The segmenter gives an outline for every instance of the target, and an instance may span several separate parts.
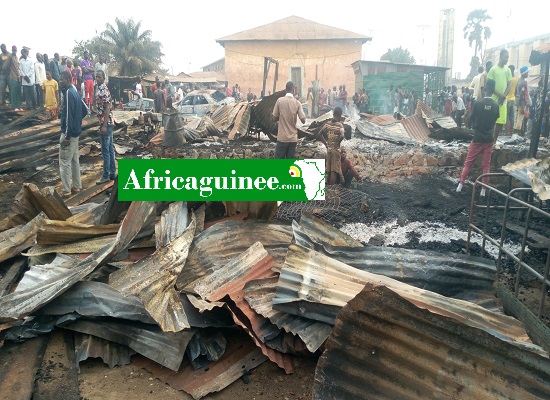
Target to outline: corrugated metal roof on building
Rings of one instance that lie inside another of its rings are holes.
[[[422,116],[418,114],[415,114],[402,120],[401,122],[405,130],[410,138],[418,142],[428,142],[429,138],[430,131],[426,123],[426,122]]]
[[[502,341],[486,332],[468,326],[453,319],[421,309],[385,287],[365,288],[339,314],[333,333],[327,343],[327,349],[320,359],[316,370],[313,396],[315,400],[368,399],[467,399],[533,399],[550,398],[550,360]]]
[[[386,286],[404,298],[420,307],[456,320],[462,323],[485,331],[496,337],[514,344],[520,347],[533,349],[533,351],[544,352],[541,348],[532,344],[524,328],[519,321],[511,317],[491,312],[479,306],[469,302],[450,298],[425,290],[408,285],[387,277],[359,270],[315,251],[296,245],[290,245],[284,265],[280,275],[276,295],[273,300],[274,308],[278,309],[277,304],[296,302],[301,300],[339,307],[342,307],[362,290],[365,285],[378,286]],[[314,316],[305,315],[315,320]]]
[[[326,232],[330,231],[320,219],[312,215],[303,215],[299,222],[293,221],[293,230],[296,243],[319,252],[360,270],[389,277],[416,287],[436,292],[446,296],[453,296],[462,292],[476,292],[493,293],[493,285],[496,279],[496,267],[494,261],[485,258],[454,253],[446,253],[389,247],[369,246],[350,246],[345,244],[347,235],[332,227],[342,237],[327,241]]]
[[[189,285],[203,276],[224,265],[232,258],[242,253],[256,242],[260,242],[272,257],[276,260],[277,264],[283,263],[288,245],[292,240],[292,231],[290,227],[285,225],[260,223],[252,221],[227,220],[213,225],[196,237],[190,249],[189,256],[184,267],[177,280],[177,289],[189,291],[191,289],[184,289]]]
[[[251,307],[258,313],[268,319],[278,327],[301,338],[306,345],[309,351],[313,353],[318,350],[329,336],[332,329],[331,325],[279,311],[273,309],[273,305],[272,301],[275,296],[278,278],[274,277],[260,280],[255,280],[248,282],[244,288],[244,297]]]

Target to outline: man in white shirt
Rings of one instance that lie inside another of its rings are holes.
[[[136,100],[136,109],[138,110],[142,110],[142,101],[143,95],[141,81],[141,77],[137,76],[139,77],[136,77],[136,83],[135,83],[133,92],[134,96],[134,100]]]
[[[37,60],[34,65],[35,73],[35,86],[37,97],[37,101],[38,107],[44,107],[44,99],[42,87],[42,83],[46,80],[46,72],[42,54],[37,52],[36,56]]]
[[[27,109],[36,109],[37,105],[35,87],[35,73],[34,62],[30,59],[29,54],[30,49],[24,46],[21,51],[22,57],[20,61],[20,72],[22,80],[22,84],[24,97],[27,105]]]
[[[455,94],[453,97],[453,103],[454,119],[457,124],[457,125],[460,129],[462,126],[462,118],[465,112],[465,106],[462,97],[458,96]]]
[[[105,57],[102,55],[99,56],[99,61],[95,63],[94,68],[94,75],[100,70],[104,72],[105,76],[105,84],[108,84],[108,66],[106,63]]]

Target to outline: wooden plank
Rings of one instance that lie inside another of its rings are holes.
[[[34,387],[34,383],[37,371],[42,361],[47,341],[47,336],[41,336],[26,341],[22,343],[7,342],[0,350],[0,400],[31,400]]]
[[[42,362],[34,388],[33,400],[79,400],[80,396],[77,367],[76,363],[73,336],[72,332],[62,331],[58,330],[49,335],[49,341]]]
[[[27,112],[23,115],[15,120],[9,123],[3,127],[4,132],[8,131],[9,130],[14,126],[18,125],[23,122],[39,114],[42,110],[43,109],[37,109],[30,112]]]
[[[6,273],[4,275],[0,280],[0,297],[10,293],[12,288],[17,280],[22,274],[26,268],[27,264],[27,258],[21,257],[12,261],[8,264]]]
[[[228,140],[233,140],[233,139],[239,128],[240,123],[246,110],[248,109],[248,105],[246,103],[239,111],[235,120],[233,127],[228,136]]]
[[[65,201],[65,202],[68,207],[73,207],[82,204],[101,193],[110,188],[114,186],[114,181],[110,181],[103,184],[93,186],[87,189],[86,189],[74,196]]]

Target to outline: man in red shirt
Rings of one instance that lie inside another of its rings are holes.
[[[345,149],[341,148],[340,150],[341,154],[341,168],[342,174],[344,178],[344,182],[339,181],[338,183],[343,184],[344,187],[349,188],[354,177],[360,183],[363,179],[358,173],[349,159],[347,159],[347,155]]]

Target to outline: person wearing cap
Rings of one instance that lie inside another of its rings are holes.
[[[516,118],[514,124],[514,131],[518,133],[522,136],[525,134],[526,126],[526,122],[529,118],[529,109],[531,105],[531,100],[529,94],[528,85],[526,79],[528,76],[529,69],[528,66],[522,66],[520,69],[520,78],[517,85],[515,92],[516,104]]]
[[[493,93],[493,97],[500,107],[499,117],[495,125],[494,140],[495,143],[507,121],[507,104],[506,99],[510,90],[512,77],[510,69],[506,67],[509,57],[509,52],[503,48],[500,53],[498,64],[492,67],[487,76],[487,79],[493,79],[495,82],[495,89]]]
[[[19,64],[19,60],[17,56],[17,48],[14,44],[12,47],[12,52],[8,60],[9,76],[8,82],[10,93],[10,97],[11,107],[13,107],[14,111],[24,111],[21,107],[22,100],[21,97],[20,71]]]
[[[484,175],[490,172],[490,165],[493,146],[495,139],[493,135],[495,127],[495,124],[500,116],[500,109],[502,108],[494,99],[493,95],[495,88],[495,81],[489,78],[485,84],[485,96],[481,101],[475,101],[471,117],[474,129],[474,136],[469,148],[456,192],[461,192],[464,184],[467,178],[472,164],[481,154],[482,158],[482,169]],[[488,177],[482,177],[482,183],[488,183]],[[485,197],[485,188],[483,186],[480,195]]]

